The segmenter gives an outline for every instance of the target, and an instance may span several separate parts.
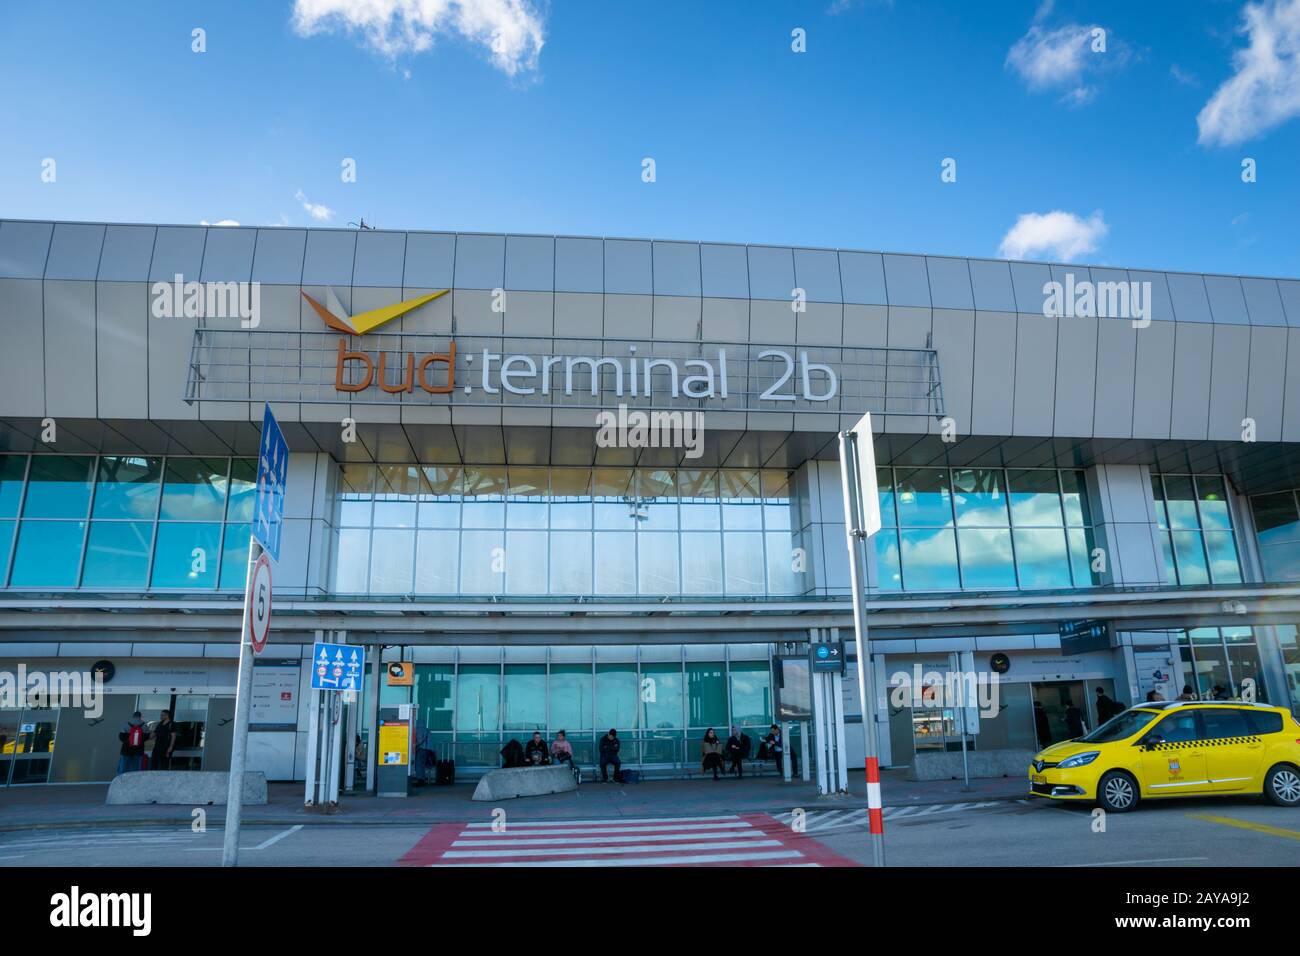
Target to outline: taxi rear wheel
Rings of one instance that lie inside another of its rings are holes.
[[[1270,801],[1276,805],[1292,807],[1300,805],[1300,770],[1293,766],[1282,764],[1271,769],[1266,777],[1264,790]]]
[[[1098,783],[1097,802],[1108,812],[1120,813],[1130,811],[1136,807],[1139,799],[1138,787],[1135,779],[1128,774],[1121,771],[1110,771],[1103,775]]]

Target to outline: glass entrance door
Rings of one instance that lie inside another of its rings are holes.
[[[1032,685],[1035,731],[1040,749],[1050,744],[1074,738],[1084,733],[1089,722],[1086,697],[1086,688],[1083,681],[1038,682]]]

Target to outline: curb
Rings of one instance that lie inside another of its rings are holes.
[[[56,821],[6,822],[0,826],[0,833],[79,829],[137,828],[175,826],[188,828],[194,822],[190,815],[176,817],[63,820]],[[408,819],[350,819],[345,811],[325,816],[315,814],[296,816],[261,818],[243,817],[242,826],[331,826],[346,825],[358,827],[424,826],[460,820],[444,817],[413,816]],[[967,799],[945,799],[890,804],[887,800],[886,806],[944,806],[965,803],[1014,802],[1024,798],[1024,793],[1012,795],[963,795]],[[851,810],[867,808],[866,797],[838,795],[814,796],[804,804],[819,809],[833,808]],[[748,809],[736,812],[788,813],[789,806],[775,809]],[[699,814],[687,812],[665,815],[666,820],[676,816],[695,816]],[[221,820],[208,825],[210,829],[223,829],[224,815]],[[622,814],[610,815],[609,820],[619,820]]]

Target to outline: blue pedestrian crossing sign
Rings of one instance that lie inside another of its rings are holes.
[[[318,642],[313,644],[313,656],[311,676],[311,689],[330,691],[357,691],[361,690],[364,665],[364,654],[362,648],[346,645]]]
[[[252,527],[253,535],[275,562],[279,560],[283,522],[284,492],[287,473],[288,449],[281,431],[268,403],[265,407],[258,460],[256,495]]]

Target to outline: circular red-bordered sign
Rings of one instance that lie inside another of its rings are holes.
[[[256,653],[260,653],[265,649],[269,632],[272,604],[271,564],[266,553],[262,553],[255,563],[249,582],[249,589],[246,599],[248,607],[248,625],[251,642]]]

